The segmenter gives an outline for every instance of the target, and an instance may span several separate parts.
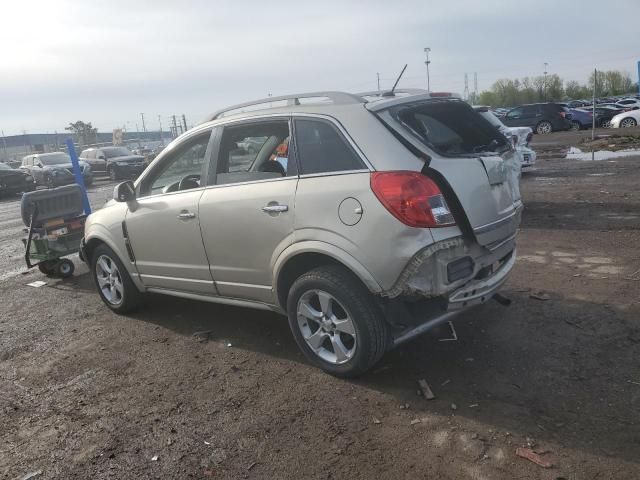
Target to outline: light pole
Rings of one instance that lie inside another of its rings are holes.
[[[547,76],[548,64],[546,61],[544,64],[544,76],[543,95],[543,100],[546,101],[547,93]]]
[[[426,67],[427,91],[430,91],[430,79],[429,66],[431,62],[430,59],[430,53],[431,49],[428,47],[424,47],[424,51],[426,55],[426,59],[425,63]]]

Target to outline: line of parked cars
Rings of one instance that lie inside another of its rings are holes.
[[[524,126],[532,128],[535,133],[542,134],[547,134],[555,131],[578,130],[592,127],[594,110],[593,104],[583,100],[575,100],[564,103],[558,102],[551,102],[522,105],[508,109],[500,108],[492,111],[506,126],[515,127],[520,127]],[[631,97],[614,100],[607,98],[596,102],[595,111],[595,126],[601,128],[621,128],[637,126],[640,122],[640,98]]]

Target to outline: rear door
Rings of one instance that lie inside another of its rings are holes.
[[[238,122],[224,126],[218,152],[210,179],[212,185],[205,190],[199,204],[202,239],[210,264],[211,273],[220,296],[246,299],[268,303],[273,303],[272,280],[272,265],[280,253],[292,243],[295,210],[294,205],[298,177],[296,161],[289,156],[290,122],[288,117],[275,118]]]
[[[493,126],[463,102],[454,100],[437,100],[417,101],[407,97],[386,108],[382,102],[378,105],[373,104],[367,108],[373,111],[405,140],[428,156],[428,166],[443,177],[450,186],[464,210],[479,243],[493,249],[515,235],[520,219],[521,203],[519,187],[520,167],[519,160],[509,141]]]

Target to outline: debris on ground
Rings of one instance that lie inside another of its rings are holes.
[[[456,411],[458,407],[457,406],[455,403],[451,403],[451,409],[455,411],[455,409]]]
[[[200,342],[203,343],[208,342],[210,336],[213,332],[212,330],[209,330],[205,331],[201,331],[195,332],[191,335]]]
[[[552,463],[545,460],[539,455],[529,448],[519,447],[516,450],[516,455],[520,457],[528,460],[544,468],[550,468],[554,465]]]
[[[373,417],[373,423],[376,424],[381,424],[382,422],[378,419],[375,417]]]
[[[540,291],[536,292],[532,292],[530,295],[530,298],[542,301],[546,301],[550,299],[550,297],[547,293]]]
[[[151,461],[158,461],[159,457],[158,455],[154,455],[151,459]]]
[[[411,426],[421,423],[421,420],[419,419],[414,419],[412,420],[411,420],[410,424]]]
[[[423,397],[427,400],[431,400],[436,398],[429,385],[426,381],[425,379],[420,379],[418,382]]]
[[[454,341],[458,341],[457,333],[452,322],[450,321],[449,320],[448,324],[451,330],[451,337],[447,338],[442,338],[438,340],[441,342]]]
[[[256,466],[257,462],[252,462],[247,468],[247,470],[250,470]]]
[[[27,286],[36,287],[34,288],[39,288],[43,286],[47,285],[47,282],[38,280],[40,281],[35,281],[27,284]]]
[[[22,477],[21,476],[21,480],[28,480],[34,478],[39,475],[42,474],[42,469],[35,471],[27,474]]]

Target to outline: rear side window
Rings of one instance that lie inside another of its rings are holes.
[[[409,132],[416,136],[424,143],[438,152],[446,156],[467,155],[473,155],[483,152],[501,152],[509,148],[506,138],[490,123],[478,114],[465,103],[461,102],[445,101],[447,102],[429,102],[411,106],[400,106],[391,112]]]
[[[304,119],[295,119],[295,130],[296,148],[300,166],[301,174],[312,174],[356,170],[365,169],[365,165],[338,130],[329,121]]]

